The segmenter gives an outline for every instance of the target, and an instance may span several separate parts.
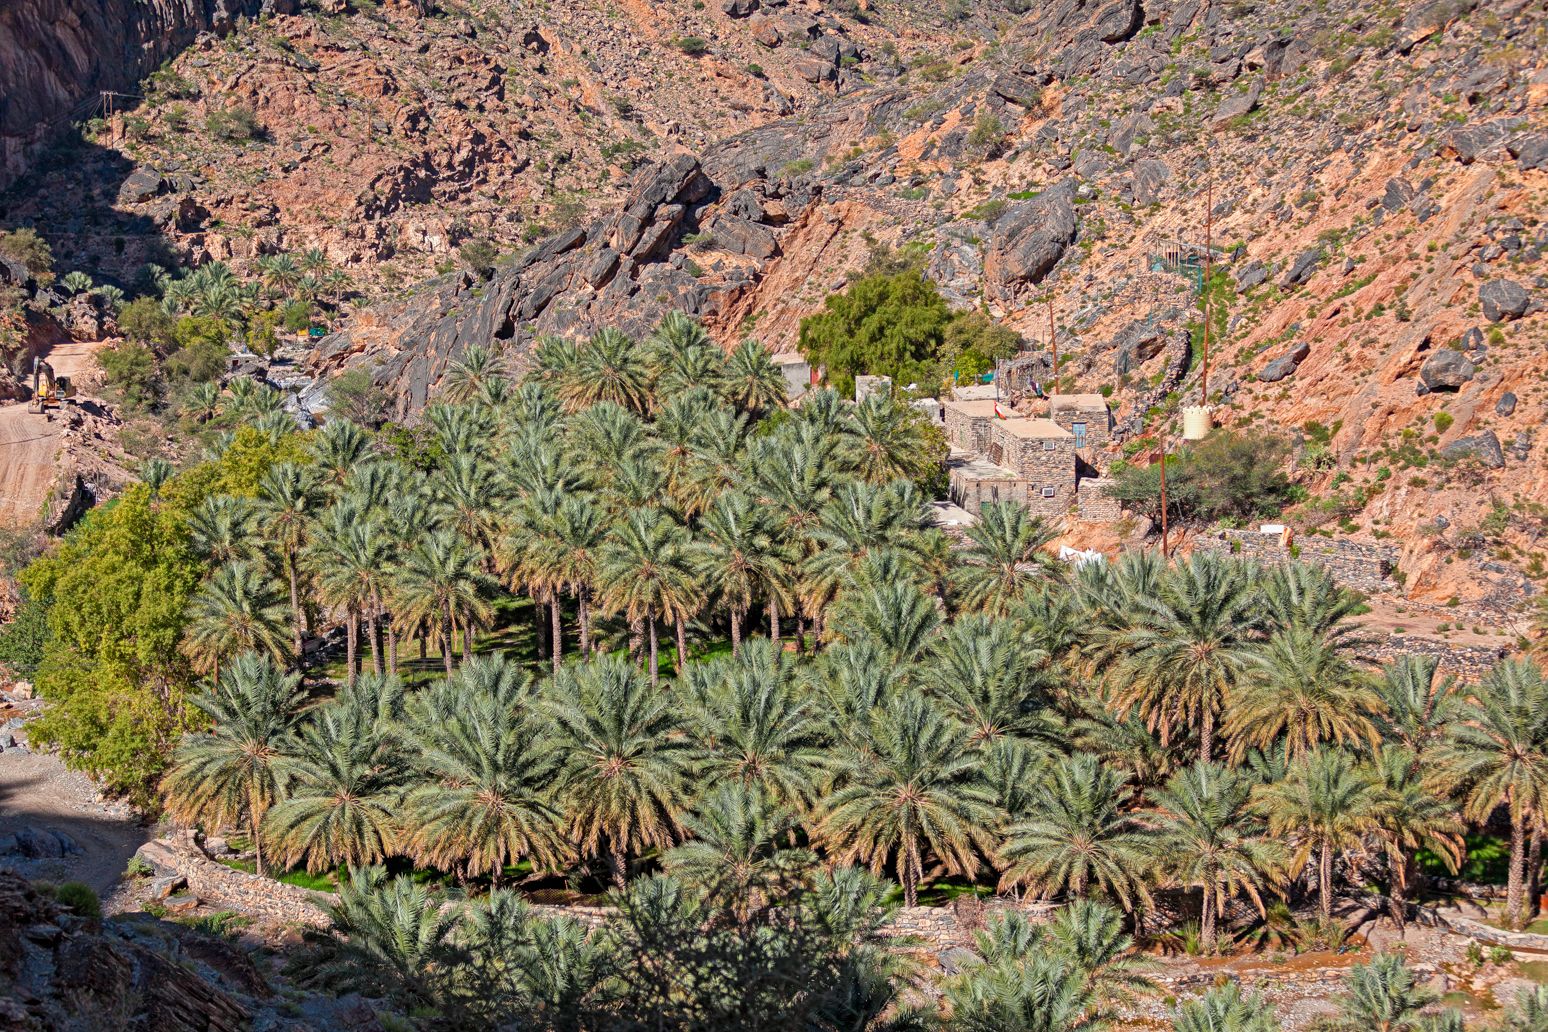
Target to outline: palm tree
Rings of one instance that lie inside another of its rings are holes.
[[[793,683],[791,658],[768,641],[748,642],[740,655],[691,668],[687,686],[694,696],[691,724],[700,749],[698,777],[709,785],[733,781],[764,793],[772,802],[799,813],[809,813],[818,798],[822,772],[828,764],[823,717],[811,698]]]
[[[1014,624],[976,614],[959,617],[934,643],[933,655],[922,676],[932,695],[939,700],[947,713],[967,727],[971,743],[980,748],[1004,737],[1025,738],[1046,736],[1051,730],[1051,714],[1047,707],[1050,677],[1035,665],[1036,656],[1025,646]]]
[[[569,412],[575,412],[599,402],[609,401],[641,413],[649,408],[649,373],[640,347],[620,331],[605,327],[576,349],[571,373],[555,382],[556,392]]]
[[[1234,758],[1239,760],[1250,748],[1266,749],[1283,738],[1292,756],[1302,755],[1324,743],[1374,747],[1380,742],[1372,714],[1381,703],[1361,676],[1335,648],[1305,629],[1293,629],[1275,634],[1254,658],[1252,675],[1233,700],[1225,725]]]
[[[1357,629],[1350,621],[1360,610],[1363,600],[1359,594],[1338,584],[1327,570],[1320,566],[1295,561],[1270,569],[1261,580],[1259,588],[1266,615],[1266,623],[1271,632],[1302,630],[1330,646],[1352,646]]]
[[[1001,852],[1004,863],[1000,886],[1028,885],[1045,898],[1064,892],[1080,897],[1094,887],[1115,898],[1127,910],[1150,898],[1145,883],[1154,854],[1154,844],[1137,820],[1120,809],[1126,800],[1127,775],[1106,767],[1088,755],[1061,758],[1029,798],[1026,815],[1008,826]]]
[[[313,470],[293,463],[279,463],[269,468],[259,480],[257,505],[258,517],[267,537],[279,548],[289,585],[293,625],[293,646],[296,657],[301,657],[304,627],[301,603],[299,558],[311,520],[322,499]]]
[[[892,665],[907,664],[925,655],[942,623],[941,615],[933,599],[927,596],[906,574],[901,556],[894,552],[877,552],[868,556],[835,601],[829,615],[834,625],[843,628],[847,641],[869,640],[875,643]]]
[[[1333,860],[1336,852],[1358,847],[1366,834],[1377,830],[1383,802],[1383,791],[1369,772],[1358,767],[1353,758],[1341,749],[1320,747],[1294,760],[1283,780],[1259,786],[1256,790],[1256,803],[1267,818],[1269,835],[1287,842],[1291,852],[1289,875],[1296,876],[1313,857],[1317,861],[1320,917],[1327,922],[1332,916]]]
[[[314,576],[319,600],[344,611],[346,631],[346,681],[353,684],[358,672],[358,644],[360,621],[365,617],[374,672],[381,675],[384,671],[377,631],[377,620],[388,585],[386,569],[391,557],[390,542],[373,521],[365,519],[351,505],[341,504],[330,509],[305,547],[302,560]]]
[[[272,297],[284,297],[294,290],[301,277],[301,270],[293,256],[284,253],[260,258],[258,263],[261,276]]]
[[[314,274],[322,273],[328,269],[330,264],[326,253],[320,247],[314,246],[302,253],[299,260],[299,267],[306,272]]]
[[[973,877],[980,866],[979,853],[987,850],[995,811],[964,732],[950,723],[925,697],[909,691],[872,714],[864,729],[865,747],[845,753],[817,833],[838,863],[862,862],[879,875],[891,857],[907,906],[916,906],[925,853],[929,851],[949,873]]]
[[[306,933],[315,948],[309,964],[299,972],[303,983],[325,986],[339,993],[359,992],[378,998],[389,998],[408,1008],[438,1008],[449,989],[445,981],[456,956],[452,936],[460,915],[456,908],[443,907],[441,898],[407,874],[389,879],[383,867],[355,868],[340,888],[338,902],[325,907],[330,921],[330,933]]]
[[[448,401],[456,403],[472,401],[478,397],[489,383],[505,378],[506,373],[503,356],[490,347],[477,343],[467,346],[460,359],[449,364],[440,384],[440,393]]]
[[[958,585],[964,609],[1005,616],[1031,585],[1055,576],[1055,559],[1045,551],[1047,544],[1057,536],[1057,532],[1017,503],[988,503],[981,508],[978,520],[967,531],[968,547],[959,554],[961,564],[957,570]]]
[[[424,537],[404,558],[397,570],[391,590],[395,618],[404,628],[423,627],[434,628],[441,646],[446,674],[452,676],[453,635],[460,629],[464,659],[471,657],[471,639],[474,628],[488,622],[493,611],[485,597],[488,579],[481,570],[478,554],[454,533],[442,529]]]
[[[923,475],[932,463],[939,462],[945,456],[932,453],[923,416],[903,402],[887,394],[871,394],[854,407],[845,451],[855,475],[865,482],[878,485],[901,479],[915,479]]]
[[[1506,1009],[1501,1025],[1502,1032],[1548,1032],[1548,986],[1533,985],[1518,992],[1514,1000]]]
[[[724,783],[709,792],[685,822],[689,838],[663,855],[665,873],[701,888],[713,898],[726,901],[737,920],[745,920],[749,913],[761,907],[772,887],[786,882],[791,874],[812,865],[815,859],[809,851],[790,846],[796,824],[794,816],[769,800],[761,791],[736,782]]]
[[[198,674],[215,674],[229,657],[245,651],[257,651],[277,661],[290,657],[286,640],[284,606],[272,582],[256,564],[236,560],[219,567],[189,603],[183,646]]]
[[[1421,1012],[1439,999],[1439,994],[1419,986],[1414,971],[1409,968],[1400,954],[1380,953],[1367,963],[1355,965],[1346,977],[1347,992],[1335,1000],[1339,1013],[1329,1025],[1340,1032],[1416,1032],[1448,1028],[1445,1022],[1435,1022],[1442,1015],[1426,1015]]]
[[[1105,1029],[1110,1021],[1102,1014],[1086,977],[1073,962],[1048,954],[1035,954],[1020,963],[979,966],[943,983],[943,994],[952,1011],[951,1028],[969,1032],[1076,1032]]]
[[[286,674],[268,657],[249,651],[236,657],[226,668],[223,677],[193,698],[193,704],[213,722],[210,731],[186,734],[173,755],[172,766],[163,782],[169,811],[180,820],[223,826],[247,825],[252,837],[258,874],[266,874],[260,829],[265,813],[282,793],[286,751],[301,716],[304,697],[297,674]]]
[[[371,450],[371,439],[362,428],[348,419],[336,418],[328,420],[315,434],[310,443],[311,452],[315,462],[325,473],[325,481],[334,486],[343,485],[357,468],[364,463]]]
[[[513,587],[524,586],[531,594],[540,612],[545,601],[549,609],[550,647],[553,669],[556,674],[562,664],[563,650],[560,596],[566,585],[562,572],[551,560],[562,549],[557,522],[557,513],[562,495],[560,491],[544,488],[533,492],[519,502],[506,528],[506,532],[497,542],[494,554],[497,568],[509,578]],[[539,653],[542,649],[542,620],[539,616]]]
[[[1138,712],[1166,745],[1175,732],[1197,731],[1200,762],[1209,762],[1213,755],[1215,722],[1247,672],[1257,618],[1252,591],[1252,567],[1208,553],[1196,553],[1161,576],[1157,591],[1126,596],[1123,603],[1131,607],[1117,628],[1108,632],[1108,646],[1119,653],[1108,682],[1115,686],[1113,701],[1119,716]]]
[[[1548,800],[1548,686],[1540,669],[1525,660],[1508,660],[1494,666],[1474,690],[1441,753],[1442,764],[1465,786],[1464,815],[1473,822],[1485,822],[1499,806],[1507,806],[1511,831],[1511,860],[1508,880],[1507,919],[1512,928],[1519,928],[1525,919],[1524,896],[1527,877],[1527,831],[1543,818]]]
[[[1210,763],[1198,763],[1173,775],[1165,787],[1152,797],[1157,813],[1151,823],[1156,835],[1156,850],[1168,875],[1187,888],[1198,887],[1202,894],[1201,943],[1204,953],[1216,952],[1216,924],[1235,896],[1245,893],[1261,913],[1265,910],[1259,889],[1274,879],[1281,854],[1278,844],[1263,837],[1264,826],[1249,806],[1252,781],[1247,775]]]
[[[501,680],[503,660],[488,660],[467,664],[413,723],[420,754],[418,765],[433,776],[410,791],[406,800],[409,850],[419,861],[444,868],[460,868],[466,876],[488,874],[498,886],[504,868],[529,857],[538,871],[558,869],[568,852],[561,831],[562,815],[551,799],[562,761],[549,732],[507,689],[489,690],[482,686],[486,678]]]
[[[783,374],[773,363],[767,348],[748,337],[734,348],[727,357],[720,389],[722,396],[741,411],[756,416],[779,407],[786,401],[788,390]]]
[[[612,528],[599,551],[596,562],[596,579],[602,604],[609,612],[620,613],[632,624],[642,622],[648,631],[650,683],[658,682],[658,620],[676,620],[679,628],[678,671],[682,671],[686,658],[681,625],[702,603],[702,591],[693,574],[691,541],[687,531],[658,509],[640,509],[627,512]]]
[[[1383,668],[1383,677],[1374,683],[1373,688],[1381,704],[1375,719],[1383,740],[1401,745],[1412,752],[1417,759],[1443,740],[1451,726],[1464,718],[1464,697],[1455,678],[1439,676],[1438,657],[1415,655],[1399,656]]]
[[[392,733],[376,714],[345,703],[334,703],[316,712],[300,729],[298,739],[284,765],[290,786],[285,799],[267,811],[262,826],[289,867],[301,864],[314,873],[338,865],[359,866],[381,862],[396,850],[399,791],[407,773],[394,747]]]
[[[693,561],[696,572],[706,587],[717,595],[727,607],[733,653],[741,651],[742,623],[755,600],[773,585],[776,592],[785,573],[774,543],[775,516],[768,508],[758,505],[747,495],[739,491],[727,491],[718,498],[700,523],[700,532],[694,543]]]
[[[628,854],[669,847],[681,832],[683,815],[688,810],[693,749],[690,739],[680,734],[679,705],[620,658],[607,657],[564,668],[553,680],[547,708],[556,726],[550,731],[564,764],[560,789],[570,837],[584,857],[607,855],[614,884],[623,887]]]
[[[499,533],[498,507],[502,499],[493,465],[480,454],[465,451],[450,454],[432,476],[430,486],[434,498],[437,521],[443,527],[453,531],[485,553],[490,552]]]
[[[1209,989],[1202,996],[1180,1002],[1173,1015],[1173,1032],[1280,1032],[1281,1025],[1271,1004],[1259,996],[1244,993],[1237,982],[1228,982],[1223,985]]]
[[[588,495],[570,492],[565,495],[553,517],[551,540],[555,549],[548,557],[554,583],[562,585],[577,602],[580,648],[583,654],[592,651],[591,599],[596,576],[596,557],[604,539],[603,515]]]
[[[187,527],[192,547],[208,564],[223,564],[236,561],[253,562],[260,558],[260,550],[257,546],[257,518],[249,499],[223,494],[209,496],[187,516]]]
[[[457,941],[472,962],[464,967],[468,980],[461,986],[463,1003],[480,1028],[540,1027],[558,1032],[580,1032],[587,998],[604,978],[608,956],[601,936],[592,936],[586,926],[569,917],[540,917],[515,892],[496,890],[464,908]],[[528,1026],[536,1011],[542,1017],[536,1026]]]
[[[1408,888],[1416,869],[1415,854],[1421,846],[1441,858],[1454,873],[1462,859],[1464,826],[1450,801],[1435,794],[1426,783],[1417,754],[1403,745],[1386,745],[1376,754],[1374,768],[1383,797],[1376,811],[1378,834],[1385,848],[1389,866],[1388,893],[1393,918],[1400,931],[1404,929],[1407,915]]]
[[[654,396],[658,399],[698,387],[717,387],[724,368],[724,356],[700,324],[682,312],[674,311],[667,314],[646,342],[647,359]]]

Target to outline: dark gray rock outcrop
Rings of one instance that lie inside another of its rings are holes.
[[[1479,434],[1458,439],[1442,449],[1443,456],[1452,459],[1474,459],[1491,470],[1503,468],[1505,464],[1504,453],[1497,435],[1492,431],[1485,431]]]
[[[1479,296],[1484,316],[1491,322],[1511,321],[1520,318],[1526,314],[1531,304],[1531,297],[1528,291],[1518,283],[1509,280],[1497,279],[1484,284],[1480,289]]]
[[[1264,382],[1277,382],[1291,375],[1310,353],[1309,345],[1304,342],[1298,342],[1291,350],[1267,363],[1257,376],[1258,380]]]
[[[986,294],[998,300],[1010,299],[1021,286],[1038,283],[1052,270],[1076,238],[1078,231],[1078,217],[1073,204],[1073,186],[1063,183],[1034,198],[1012,203],[997,222],[986,252],[984,267]]]
[[[1437,352],[1424,362],[1420,370],[1420,377],[1424,384],[1430,391],[1445,390],[1455,390],[1473,379],[1477,368],[1461,352],[1445,349]]]

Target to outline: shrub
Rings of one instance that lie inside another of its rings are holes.
[[[178,379],[201,383],[216,380],[225,372],[227,359],[230,353],[225,343],[217,343],[205,340],[200,340],[178,350],[166,361],[166,370],[169,375]]]
[[[984,152],[991,152],[997,148],[1004,138],[1006,131],[1003,121],[991,111],[981,111],[977,117],[967,140],[969,146]]]
[[[0,234],[0,253],[22,264],[32,276],[42,282],[51,281],[53,259],[50,246],[33,228],[25,227]]]
[[[101,352],[98,359],[110,386],[130,410],[148,411],[160,402],[163,390],[161,375],[154,353],[145,344],[130,340]]]
[[[150,346],[164,353],[176,344],[175,331],[177,319],[169,314],[152,298],[142,297],[126,305],[119,314],[117,321],[119,329],[129,340]]]
[[[495,244],[487,239],[480,238],[465,242],[459,249],[459,256],[468,269],[486,279],[492,271],[495,262],[499,255],[499,251]]]
[[[48,636],[48,605],[44,602],[32,599],[23,589],[19,605],[10,621],[0,626],[0,665],[20,677],[29,678],[33,676],[42,660]]]
[[[96,892],[88,886],[79,882],[66,882],[56,887],[54,891],[55,900],[74,911],[77,915],[92,920],[98,920],[101,916],[101,904]]]
[[[1244,521],[1276,515],[1297,498],[1296,487],[1281,469],[1290,449],[1284,441],[1261,434],[1218,431],[1203,441],[1183,448],[1166,459],[1168,510],[1170,519],[1210,521],[1231,518]],[[1112,496],[1155,520],[1160,517],[1160,465],[1128,466],[1115,471]]]
[[[125,878],[150,877],[155,873],[154,865],[137,853],[128,860],[124,874]]]
[[[695,36],[684,36],[674,40],[673,45],[682,52],[690,56],[700,56],[707,52],[709,43],[701,37]]]
[[[206,120],[205,127],[212,137],[225,142],[234,143],[244,143],[261,138],[264,134],[264,129],[254,109],[245,105],[234,105],[227,108],[211,111]]]
[[[1435,428],[1438,433],[1444,433],[1454,424],[1454,417],[1449,413],[1442,411],[1435,413],[1433,419]]]
[[[359,424],[373,429],[381,425],[386,419],[389,399],[384,391],[375,384],[369,372],[363,369],[352,369],[338,375],[328,383],[330,411]]]

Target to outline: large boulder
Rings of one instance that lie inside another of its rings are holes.
[[[1256,377],[1263,382],[1277,382],[1291,375],[1310,353],[1309,345],[1304,342],[1298,342],[1291,350],[1266,364]]]
[[[1489,153],[1494,148],[1504,143],[1509,133],[1503,122],[1495,121],[1486,123],[1464,126],[1453,130],[1445,139],[1441,150],[1463,164],[1470,164]]]
[[[1114,375],[1121,376],[1132,371],[1161,352],[1166,342],[1166,335],[1155,324],[1142,320],[1135,320],[1126,326],[1113,341],[1114,354]]]
[[[1255,80],[1246,91],[1232,94],[1222,99],[1211,121],[1213,128],[1218,129],[1224,127],[1234,120],[1249,114],[1257,108],[1262,90],[1262,83]]]
[[[765,227],[734,215],[723,215],[716,218],[709,227],[716,245],[734,253],[760,259],[770,258],[778,254],[778,246],[773,234]]]
[[[166,184],[160,173],[148,168],[137,168],[121,184],[118,195],[118,200],[121,205],[142,203],[152,199],[162,193]]]
[[[726,0],[722,5],[722,11],[728,16],[735,19],[748,17],[758,9],[760,0]]]
[[[1144,11],[1140,0],[1117,0],[1100,12],[1094,20],[1093,25],[1099,37],[1104,43],[1115,44],[1127,40],[1138,32],[1144,21]]]
[[[1480,289],[1479,295],[1485,317],[1492,322],[1512,321],[1525,315],[1531,305],[1531,297],[1527,290],[1516,282],[1502,279],[1497,279],[1484,284]]]
[[[986,291],[997,300],[1009,300],[1022,285],[1039,283],[1055,266],[1076,238],[1078,231],[1078,218],[1073,202],[1073,187],[1068,183],[1062,183],[1037,197],[1012,203],[997,222],[985,256],[984,269]]]
[[[1425,361],[1420,371],[1420,377],[1424,384],[1430,391],[1445,390],[1455,390],[1473,379],[1477,368],[1460,352],[1448,348],[1437,352]]]
[[[1172,177],[1171,169],[1164,161],[1154,158],[1149,158],[1137,162],[1133,171],[1133,197],[1136,204],[1148,205],[1158,201],[1162,190]]]
[[[1531,170],[1548,168],[1548,133],[1532,133],[1516,138],[1507,144],[1507,150],[1517,160],[1521,170]]]
[[[1496,434],[1491,430],[1459,439],[1441,449],[1443,456],[1453,459],[1473,458],[1490,469],[1499,469],[1504,467],[1505,463],[1503,450]]]
[[[1307,281],[1316,270],[1323,257],[1323,251],[1319,248],[1312,248],[1298,256],[1282,279],[1281,284],[1286,287],[1296,287]]]
[[[1505,392],[1498,400],[1495,407],[1496,413],[1503,417],[1510,417],[1514,412],[1518,402],[1517,396],[1512,392]]]

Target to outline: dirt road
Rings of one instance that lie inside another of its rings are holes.
[[[54,484],[57,471],[56,460],[61,444],[64,422],[56,411],[52,422],[37,414],[28,414],[25,401],[0,405],[0,528],[20,527],[36,520]],[[72,342],[53,346],[45,357],[58,375],[78,379],[95,369],[95,352],[103,346],[102,342]]]

